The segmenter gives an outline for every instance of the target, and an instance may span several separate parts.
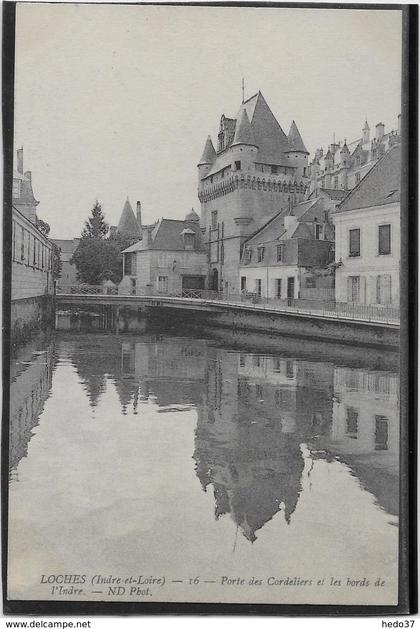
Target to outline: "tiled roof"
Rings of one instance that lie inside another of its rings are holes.
[[[79,243],[80,239],[76,238],[77,239],[52,239],[52,242],[56,244],[60,249],[63,253],[73,253],[77,247]]]
[[[216,157],[216,153],[211,139],[210,134],[207,138],[201,159],[200,160],[198,165],[202,165],[211,164],[215,161]]]
[[[140,227],[138,223],[131,205],[128,198],[125,203],[123,209],[117,228],[117,232],[121,233],[132,234],[136,234],[140,235]]]
[[[255,161],[262,163],[287,165],[287,160],[284,153],[290,149],[288,140],[284,132],[268,106],[260,91],[257,94],[243,104],[247,111],[256,145],[260,148]]]
[[[239,115],[238,121],[236,127],[234,139],[232,145],[242,144],[246,144],[256,146],[256,144],[247,113],[246,109],[247,108],[243,107]]]
[[[349,191],[347,190],[335,189],[321,188],[320,190],[326,194],[332,200],[341,200],[345,198],[349,193]]]
[[[143,240],[124,250],[124,253],[146,250],[167,250],[172,251],[185,250],[182,234],[183,230],[188,229],[188,233],[196,233],[196,242],[195,251],[207,251],[201,239],[201,231],[199,225],[191,222],[186,223],[184,220],[166,219],[162,218],[157,224],[151,233],[150,241],[143,229]]]
[[[306,148],[304,144],[301,136],[296,124],[294,120],[293,120],[290,128],[288,136],[288,140],[290,145],[290,150],[307,153],[309,156],[309,153]]]
[[[336,213],[340,213],[348,211],[393,203],[400,200],[401,158],[401,146],[398,144],[390,148],[378,161],[360,182],[348,195],[336,209]]]

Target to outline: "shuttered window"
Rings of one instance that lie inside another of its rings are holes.
[[[360,256],[360,229],[350,229],[349,232],[349,257],[355,257]]]
[[[379,255],[389,255],[391,252],[391,227],[390,223],[385,225],[380,225],[378,228],[378,251]]]
[[[376,282],[376,302],[379,304],[391,304],[391,275],[387,274],[377,275]]]

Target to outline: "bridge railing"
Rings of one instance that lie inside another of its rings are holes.
[[[104,285],[96,285],[80,284],[78,285],[65,285],[56,287],[56,294],[61,295],[69,295],[67,294],[76,295],[74,294],[83,295],[118,295],[118,287],[116,286],[113,287]]]
[[[318,299],[279,299],[267,298],[246,291],[229,294],[210,290],[186,289],[164,293],[149,288],[141,289],[137,287],[136,296],[141,296],[159,298],[174,298],[194,301],[199,300],[206,302],[216,302],[228,304],[247,304],[259,309],[266,309],[305,314],[312,314],[329,318],[343,318],[351,320],[356,320],[389,324],[400,324],[400,311],[397,305],[364,304],[330,301],[322,301]],[[66,290],[57,291],[57,295],[117,295],[119,291],[102,286],[77,285],[64,288]]]

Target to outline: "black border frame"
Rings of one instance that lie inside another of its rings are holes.
[[[3,409],[1,443],[1,504],[3,613],[7,615],[81,615],[98,616],[121,615],[190,615],[205,614],[210,615],[309,616],[382,616],[414,614],[418,611],[417,554],[417,366],[417,278],[418,246],[417,242],[418,138],[418,5],[384,4],[335,4],[317,3],[208,1],[204,2],[164,2],[158,6],[187,6],[285,8],[391,10],[401,10],[403,26],[402,87],[402,126],[403,148],[401,205],[404,209],[401,214],[401,412],[400,486],[399,591],[399,601],[397,606],[255,604],[130,602],[11,600],[7,598],[8,489],[9,410],[9,386],[3,387]],[[3,203],[3,307],[3,383],[9,383],[11,267],[11,222],[13,155],[16,2],[4,1],[2,15],[3,37],[2,49],[3,95],[3,154],[4,158]],[[157,5],[154,1],[143,5]],[[122,4],[140,4],[133,1]]]

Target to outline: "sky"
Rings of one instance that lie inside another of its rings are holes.
[[[197,196],[197,167],[208,133],[216,144],[220,115],[236,116],[242,100],[242,76],[245,81],[245,99],[260,90],[286,134],[294,118],[310,154],[318,147],[346,138],[348,142],[359,138],[366,116],[373,134],[376,122],[384,122],[386,131],[396,128],[401,106],[401,11],[375,10],[226,7],[185,7],[18,3],[17,7],[15,85],[15,147],[24,146],[24,170],[31,170],[35,197],[39,200],[38,216],[50,223],[52,238],[71,238],[79,236],[85,219],[98,198],[109,224],[117,224],[127,195],[133,207],[140,199],[144,224],[162,217],[183,219],[193,206],[199,214],[200,206]]]

